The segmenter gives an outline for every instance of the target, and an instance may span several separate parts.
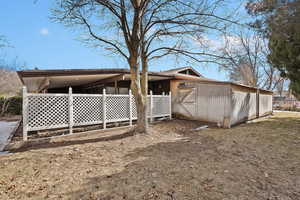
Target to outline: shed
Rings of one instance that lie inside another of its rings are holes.
[[[236,124],[272,113],[272,92],[270,91],[229,82],[225,82],[209,79],[201,75],[198,71],[191,67],[183,67],[160,72],[149,72],[148,77],[149,92],[152,91],[154,95],[166,94],[172,91],[172,113],[177,116],[198,120],[216,123],[224,127],[230,127]],[[30,93],[68,93],[68,88],[72,87],[74,93],[87,94],[101,94],[104,88],[108,94],[128,94],[131,82],[129,69],[62,69],[60,70],[31,70],[19,71],[18,74],[23,84],[27,86]]]
[[[223,127],[230,127],[233,125],[249,120],[267,115],[272,113],[272,93],[273,92],[257,88],[250,87],[243,85],[229,82],[215,81],[212,80],[208,81],[198,81],[175,80],[171,81],[172,101],[172,111],[175,116],[215,123]]]

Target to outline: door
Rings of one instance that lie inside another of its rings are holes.
[[[187,87],[189,88],[180,88],[178,92],[178,94],[177,101],[176,101],[178,113],[179,113],[185,116],[194,118],[196,113],[197,108],[196,107],[196,88],[192,87]]]

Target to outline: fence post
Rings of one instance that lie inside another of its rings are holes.
[[[73,122],[74,124],[73,119],[73,100],[72,89],[73,88],[69,87],[69,91],[68,95],[69,99],[69,134],[73,134]]]
[[[106,91],[107,90],[103,89],[103,99],[102,103],[103,115],[103,129],[106,129]]]
[[[130,89],[129,92],[129,125],[132,126],[132,94]]]
[[[153,93],[151,89],[150,91],[150,121],[152,124],[153,120]]]
[[[169,118],[172,119],[172,94],[170,90],[169,95],[169,109],[170,115],[169,113]]]
[[[23,124],[23,141],[27,141],[28,139],[28,120],[27,122],[28,116],[28,101],[27,88],[24,86],[22,89],[22,97],[23,103],[22,108]]]

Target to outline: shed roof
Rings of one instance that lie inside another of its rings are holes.
[[[190,80],[207,81],[217,81],[213,79],[206,78],[196,70],[193,67],[187,66],[188,67],[184,67],[172,69],[160,72],[158,73],[161,74],[166,75],[170,75],[174,76],[175,79],[184,80]],[[194,75],[182,73],[183,72],[188,70],[190,70]]]
[[[208,80],[190,80],[189,82],[201,83],[208,84],[213,84],[226,85],[235,86],[237,87],[246,89],[254,91],[258,90],[263,93],[269,94],[273,94],[273,91],[268,90],[260,88],[254,87],[249,86],[241,84],[228,81],[224,81]]]
[[[188,66],[184,67],[176,68],[168,70],[166,70],[159,73],[163,74],[167,74],[172,75],[178,74],[184,71],[189,70],[191,71],[199,77],[203,77],[199,72],[192,67]]]

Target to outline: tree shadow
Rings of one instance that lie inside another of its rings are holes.
[[[122,199],[132,200],[161,199],[171,200],[176,199],[184,199],[184,194],[178,194],[177,187],[181,183],[188,184],[192,188],[196,181],[199,185],[201,181],[206,182],[205,178],[198,181],[190,178],[197,168],[192,168],[193,163],[198,163],[202,160],[207,160],[210,155],[215,160],[221,160],[222,157],[217,150],[218,142],[211,137],[207,136],[201,137],[201,141],[206,144],[203,146],[199,145],[199,141],[193,138],[192,134],[187,138],[171,142],[164,142],[142,148],[138,148],[128,154],[124,155],[124,159],[130,161],[124,164],[122,171],[115,173],[87,178],[80,190],[62,193],[61,196],[72,199],[99,199],[103,200]],[[178,162],[183,163],[180,168]],[[202,153],[207,155],[204,156],[198,155]],[[197,153],[191,154],[192,151]],[[198,193],[190,196],[198,195]]]
[[[240,199],[246,195],[250,199],[263,199],[271,193],[272,187],[276,187],[275,193],[284,198],[300,199],[300,190],[297,188],[296,179],[288,172],[296,166],[282,165],[290,159],[283,157],[280,152],[275,152],[270,156],[265,152],[259,153],[264,146],[252,146],[245,142],[233,142],[228,146],[222,141],[215,139],[212,135],[193,133],[185,134],[185,139],[169,142],[160,143],[142,148],[138,148],[123,157],[128,161],[123,167],[121,171],[107,175],[94,176],[86,179],[79,190],[63,193],[60,195],[72,199],[95,199],[110,200],[114,199],[137,200],[163,199],[161,200],[198,199]],[[260,125],[270,127],[282,120],[286,123],[293,123],[300,128],[300,119],[286,118],[278,118],[273,120],[260,122],[256,124],[247,124],[244,126],[248,127]],[[266,179],[265,175],[261,175],[262,171],[270,171],[268,167],[275,168],[282,172],[271,179]],[[247,135],[243,138],[251,139]],[[265,184],[273,186],[267,188]],[[288,140],[293,142],[293,137]],[[277,154],[279,156],[274,159]]]

